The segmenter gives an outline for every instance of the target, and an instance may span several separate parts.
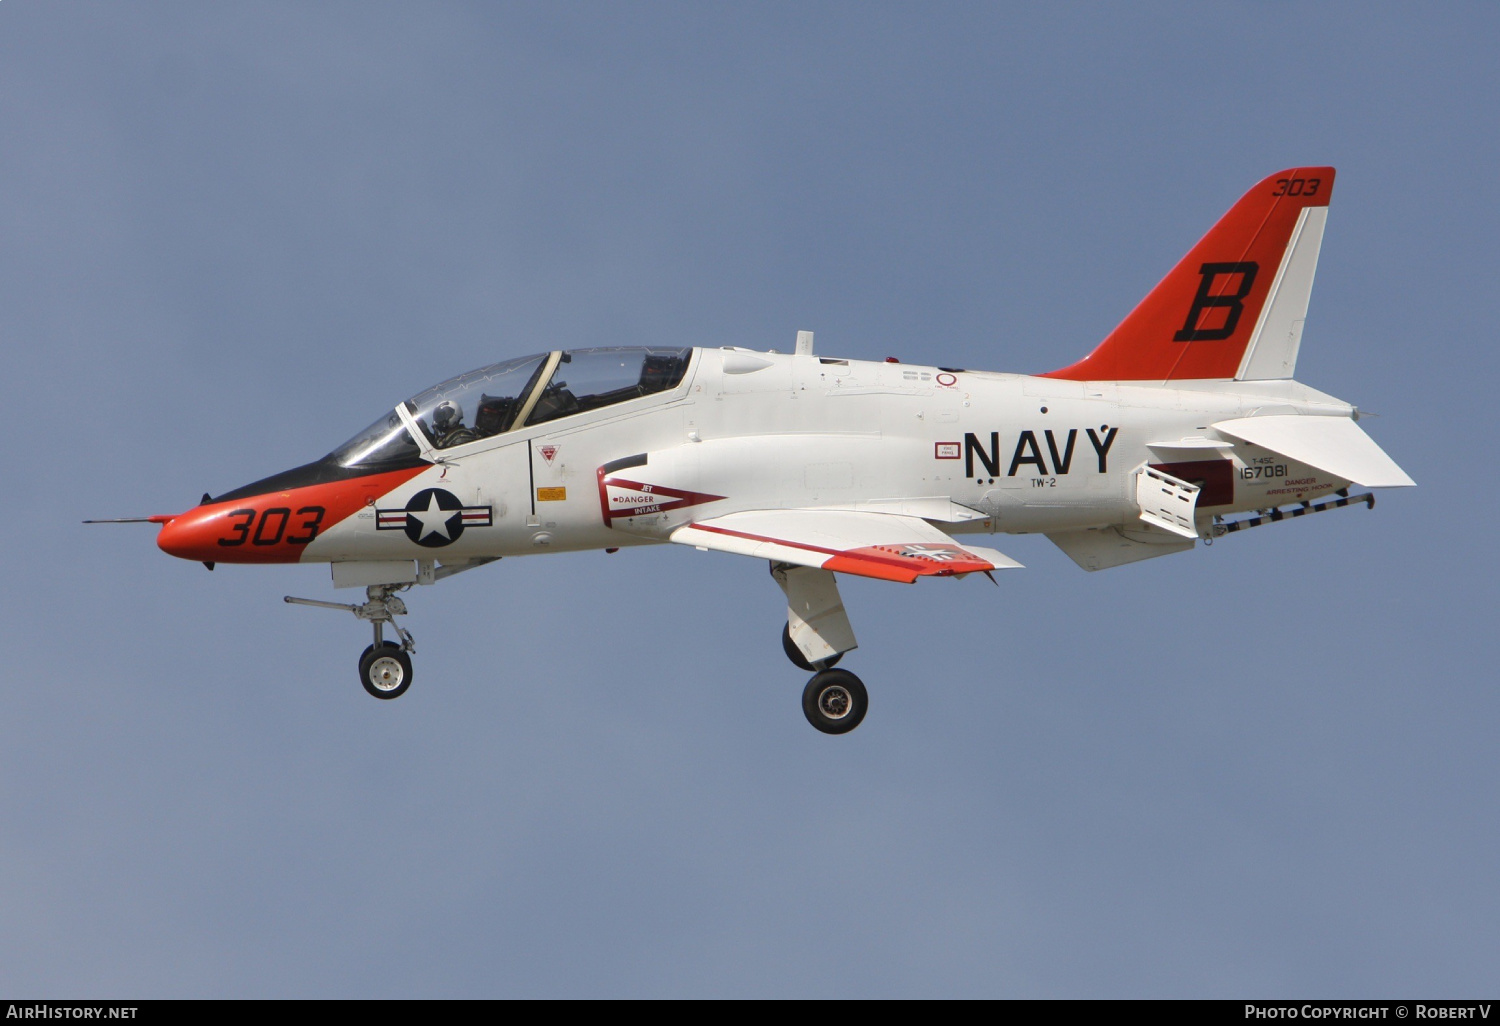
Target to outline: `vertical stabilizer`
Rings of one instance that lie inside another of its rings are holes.
[[[1267,177],[1244,195],[1103,342],[1085,359],[1045,376],[1077,380],[1166,381],[1172,380],[1289,377],[1294,368],[1335,174],[1332,167],[1293,168]]]

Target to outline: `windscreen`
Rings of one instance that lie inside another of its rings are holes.
[[[448,380],[421,393],[408,401],[408,407],[433,446],[441,450],[511,430],[522,407],[547,359],[547,353],[518,358],[475,370]]]
[[[419,448],[394,410],[380,418],[332,452],[331,458],[341,466],[377,467],[381,465],[406,465],[420,459]]]

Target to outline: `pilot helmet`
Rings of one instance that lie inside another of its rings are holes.
[[[443,400],[433,409],[432,420],[435,428],[440,432],[447,432],[461,425],[463,420],[463,412],[461,406],[453,400]]]

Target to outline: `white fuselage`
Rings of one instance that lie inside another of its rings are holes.
[[[434,465],[316,537],[301,556],[304,562],[432,557],[448,563],[483,557],[664,542],[673,530],[695,520],[748,510],[835,508],[903,513],[945,523],[947,532],[1049,533],[1137,523],[1134,480],[1143,464],[1174,466],[1176,477],[1191,477],[1191,464],[1214,463],[1217,475],[1198,503],[1198,518],[1270,507],[1331,493],[1348,482],[1253,445],[1224,438],[1210,428],[1217,421],[1277,414],[1351,417],[1353,407],[1293,381],[1176,381],[1173,387],[1053,378],[737,350],[700,349],[680,385],[669,391],[430,453]],[[490,509],[490,522],[432,553],[417,552],[401,531],[376,531],[379,507],[400,507],[411,495],[437,486],[472,507]],[[628,487],[610,483],[607,465],[642,454],[648,459],[626,472]]]

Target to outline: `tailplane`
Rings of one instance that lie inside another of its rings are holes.
[[[1076,380],[1165,381],[1185,379],[1279,379],[1293,376],[1335,174],[1333,167],[1293,168],[1268,177],[1245,194],[1101,344],[1082,361],[1043,376]]]

